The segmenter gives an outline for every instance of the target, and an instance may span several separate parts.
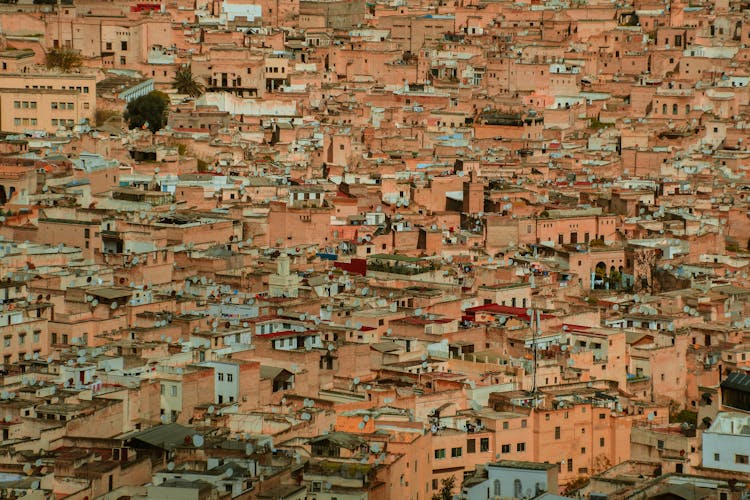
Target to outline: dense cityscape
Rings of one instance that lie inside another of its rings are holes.
[[[0,11],[0,498],[39,500],[226,500],[230,499],[381,500],[573,499],[749,500],[750,487],[750,2],[734,0],[3,0]]]

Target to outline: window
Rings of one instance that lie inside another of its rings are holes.
[[[480,441],[480,452],[488,452],[490,448],[489,442],[489,438],[481,438]]]
[[[523,419],[525,420],[521,420],[521,428],[526,428],[527,426],[527,420]]]
[[[444,449],[438,449],[434,450],[434,455],[435,459],[444,459],[446,456],[446,450]]]
[[[524,452],[525,450],[525,443],[517,443],[517,452]]]
[[[603,420],[606,419],[606,413],[600,413],[599,415],[599,419]]]
[[[34,343],[38,343],[40,340],[40,335],[41,331],[37,330],[36,329],[33,333],[33,341]]]
[[[112,42],[106,42],[105,46],[107,51],[111,51],[112,49]]]
[[[503,444],[501,448],[501,452],[504,453],[510,453],[510,444]]]
[[[164,384],[160,384],[160,394],[163,395],[164,395],[165,391],[165,386]]]
[[[218,380],[218,381],[223,382],[224,380],[224,374],[220,372],[220,373],[217,374]]]
[[[30,104],[30,108],[33,109],[37,109],[37,102],[35,101],[31,101]]]
[[[19,118],[14,118],[14,125],[21,125],[21,119]]]
[[[73,110],[74,108],[74,103],[72,102],[68,102],[67,105],[67,109],[69,110]]]
[[[177,395],[177,387],[176,385],[172,385],[171,388],[171,395],[172,397],[176,397]]]
[[[714,453],[714,461],[720,461],[720,454],[718,453]]]
[[[437,490],[438,488],[438,480],[436,479],[432,479],[432,488],[433,490]]]
[[[493,483],[493,495],[496,496],[501,496],[501,483],[499,479],[495,479]]]
[[[586,449],[585,447],[581,447],[581,454],[586,454]]]
[[[572,472],[573,470],[573,459],[571,458],[570,457],[567,461],[567,470],[568,472]]]
[[[127,41],[121,41],[121,50],[124,51],[128,50],[128,45]]]
[[[233,375],[231,373],[227,373],[227,382],[232,382],[233,380]]]
[[[14,108],[16,109],[20,109],[21,106],[20,101],[14,101]]]
[[[662,440],[657,440],[657,448],[660,450],[664,450],[664,441]]]
[[[29,107],[29,102],[27,101],[22,101],[22,108],[24,109],[28,109]]]
[[[462,448],[460,447],[455,447],[451,448],[451,457],[453,458],[457,458],[462,456]]]
[[[23,333],[19,335],[19,345],[24,345],[25,343],[26,335],[27,334]]]
[[[476,451],[476,440],[474,439],[468,439],[467,442],[467,453],[475,453]]]
[[[545,415],[545,420],[548,421],[550,420],[550,415],[551,414],[547,413]]]
[[[555,426],[555,440],[559,440],[560,439],[561,429],[558,425],[556,428]]]
[[[604,447],[605,445],[605,438],[603,437],[602,436],[599,440],[600,447]]]
[[[4,347],[10,347],[11,345],[11,336],[5,336],[4,339]]]
[[[735,454],[735,463],[738,464],[742,464],[746,465],[750,462],[749,461],[748,455],[739,454]]]
[[[515,479],[514,482],[514,497],[517,498],[521,498],[523,497],[522,490],[522,485],[520,479]]]

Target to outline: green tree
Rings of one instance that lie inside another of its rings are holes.
[[[610,284],[610,288],[612,288],[616,289],[620,287],[622,283],[622,277],[621,273],[617,270],[613,270],[610,274],[609,279]]]
[[[452,492],[455,486],[455,476],[451,475],[441,481],[441,487],[438,493],[432,495],[432,500],[452,500]]]
[[[55,68],[65,72],[81,67],[83,61],[79,52],[65,48],[54,48],[47,52],[45,56],[45,63],[47,68],[51,69]]]
[[[192,97],[199,97],[204,92],[205,88],[196,78],[192,72],[191,65],[184,65],[178,69],[172,82],[173,88],[182,94],[186,94]]]
[[[125,116],[130,129],[147,127],[153,132],[160,130],[166,123],[170,101],[167,95],[158,91],[154,91],[129,102],[126,109]]]

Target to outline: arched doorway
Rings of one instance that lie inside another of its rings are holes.
[[[607,272],[606,263],[602,262],[597,263],[594,271],[593,284],[593,289],[605,289],[607,285],[606,283],[607,277]]]

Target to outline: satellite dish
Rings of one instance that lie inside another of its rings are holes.
[[[32,467],[29,463],[25,463],[27,464],[24,464],[23,469],[24,473],[29,474],[32,472]]]
[[[172,461],[170,461],[167,466],[167,467],[169,471],[173,471],[175,468],[175,463]]]
[[[647,420],[649,421],[653,421],[655,418],[655,414],[652,412],[650,412],[647,416]]]
[[[202,435],[198,434],[194,434],[192,438],[192,442],[194,446],[199,448],[203,446],[204,442],[204,439]]]
[[[160,418],[160,420],[162,424],[166,424],[168,423],[168,419],[167,415],[161,415]]]
[[[250,455],[254,453],[254,447],[252,443],[247,443],[245,447],[245,453],[246,455]]]
[[[212,405],[211,404],[208,408],[208,414],[213,414],[215,410],[214,406]]]

